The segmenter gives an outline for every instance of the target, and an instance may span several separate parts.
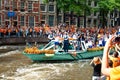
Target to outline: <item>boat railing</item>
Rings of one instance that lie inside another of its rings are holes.
[[[55,45],[54,44],[54,40],[51,41],[42,48],[42,50],[46,50],[53,49],[56,51],[63,50],[63,48],[59,46],[56,50],[54,47]],[[82,51],[87,51],[87,47],[85,41],[81,41],[81,45]],[[72,49],[70,50],[74,50],[76,49]]]
[[[81,41],[81,46],[83,51],[86,51],[87,49],[87,47],[85,41]]]
[[[52,40],[42,48],[42,50],[47,49],[45,50],[52,48],[54,45],[54,40]]]

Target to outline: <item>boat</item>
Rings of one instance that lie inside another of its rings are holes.
[[[86,50],[91,51],[96,51],[103,50],[104,49],[103,45],[101,48],[100,46],[98,47],[89,48]]]
[[[70,43],[68,52],[65,52],[61,46],[60,45],[57,49],[53,48],[55,47],[54,44],[54,40],[51,41],[47,44],[41,48],[40,47],[38,48],[34,46],[35,47],[26,47],[22,53],[24,55],[29,58],[33,61],[62,61],[75,60],[90,59],[96,56],[102,56],[103,52],[103,48],[96,48],[96,51],[94,48],[88,49],[86,46],[85,41],[81,41],[81,49],[79,50],[75,50],[75,49],[72,43],[76,41],[72,40],[69,40]]]

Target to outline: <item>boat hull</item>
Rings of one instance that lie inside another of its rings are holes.
[[[62,53],[48,54],[29,54],[24,52],[22,53],[33,61],[51,61],[58,60],[56,61],[62,60],[60,61],[67,60],[77,60],[86,59],[90,59],[96,56],[102,56],[103,52],[103,50],[98,50],[100,51],[86,51],[74,53],[64,53],[66,52]]]

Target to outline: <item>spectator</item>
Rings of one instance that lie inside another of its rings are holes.
[[[120,80],[120,66],[115,67],[113,68],[109,68],[108,57],[110,48],[114,46],[114,45],[117,43],[112,41],[115,39],[115,36],[112,36],[112,37],[108,39],[105,45],[103,55],[102,64],[102,68],[101,69],[103,74],[110,77],[111,80]]]
[[[114,51],[112,56],[109,56],[110,60],[112,60],[113,64],[112,67],[116,67],[120,65],[120,58],[118,52],[115,51],[115,53]]]
[[[101,78],[101,59],[98,57],[94,57],[92,61],[91,60],[90,65],[93,67],[94,71],[93,69],[93,75],[92,80],[100,80]]]

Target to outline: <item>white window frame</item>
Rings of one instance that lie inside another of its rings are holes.
[[[28,24],[30,27],[34,27],[35,25],[35,16],[29,16],[28,19]],[[30,17],[34,17],[34,26],[30,26],[30,20],[29,22],[30,18]]]
[[[54,14],[55,10],[55,5],[53,4],[49,4],[48,6],[48,10],[49,12],[53,12]],[[49,8],[50,5],[53,5],[54,7],[54,11],[50,11]]]
[[[24,9],[25,8],[25,4],[24,1],[21,1],[20,4],[20,9]],[[23,2],[24,6],[21,6]]]
[[[50,16],[53,16],[53,25],[52,26],[54,26],[55,16],[56,15],[49,15],[49,19],[48,21],[50,26],[51,26],[49,21],[50,20]]]
[[[22,16],[20,16],[20,25],[22,26],[24,26],[25,25],[25,17],[23,14]],[[21,22],[21,17],[23,16],[24,17],[24,21],[22,21]],[[24,23],[23,25],[21,25],[22,22]]]
[[[31,11],[32,13],[33,9],[33,2],[31,1],[32,2],[28,2],[28,12]],[[32,7],[30,9],[29,7],[30,3]]]
[[[0,25],[2,25],[2,15],[0,15]]]
[[[40,12],[46,12],[47,10],[47,6],[44,4],[40,4]],[[42,11],[41,9],[41,5],[45,5],[45,11]]]
[[[0,10],[2,10],[2,0],[0,0]]]

